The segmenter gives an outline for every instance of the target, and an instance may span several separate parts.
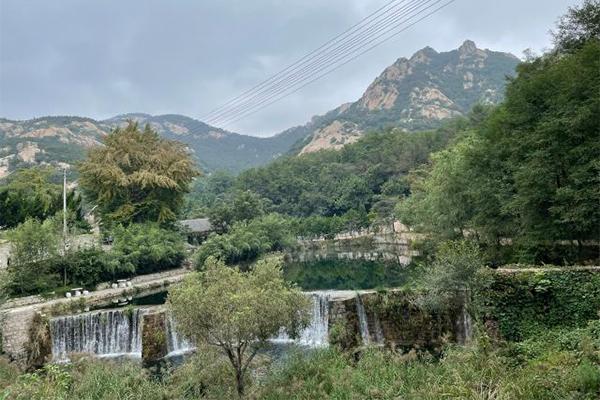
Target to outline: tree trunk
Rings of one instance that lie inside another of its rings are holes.
[[[239,398],[243,398],[244,394],[244,384],[243,373],[240,368],[236,368],[236,385],[237,391]]]

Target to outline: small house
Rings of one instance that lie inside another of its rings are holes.
[[[200,218],[196,219],[179,220],[179,223],[182,227],[187,236],[188,243],[194,245],[198,245],[202,243],[210,234],[213,230],[212,225],[208,218]]]

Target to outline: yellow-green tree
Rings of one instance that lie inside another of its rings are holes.
[[[238,269],[229,267],[211,257],[206,262],[204,272],[195,273],[184,281],[182,285],[169,291],[168,304],[182,333],[200,345],[205,344],[222,350],[230,362],[234,372],[238,394],[242,396],[244,392],[244,383],[248,368],[259,350],[267,345],[269,339],[276,335],[283,328],[293,337],[308,323],[308,314],[309,300],[299,290],[283,279],[280,261],[273,257],[259,261],[249,272],[242,272]]]
[[[133,223],[150,221],[164,223],[174,221],[183,203],[185,193],[189,192],[189,185],[198,172],[193,161],[182,143],[163,139],[148,125],[141,131],[136,123],[130,122],[127,127],[117,129],[106,137],[104,146],[91,149],[86,159],[80,164],[79,169],[81,175],[80,184],[87,198],[96,206],[97,213],[101,216],[104,223]]]

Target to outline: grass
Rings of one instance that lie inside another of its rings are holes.
[[[507,400],[520,399],[543,400],[597,400],[600,396],[600,320],[590,322],[586,328],[552,330],[518,343],[509,343],[493,346],[486,336],[480,336],[474,345],[467,347],[449,346],[441,358],[414,352],[404,354],[367,348],[360,357],[331,348],[304,354],[295,354],[285,363],[273,368],[249,387],[248,399],[289,400],[333,399],[338,400],[371,399],[433,400],[442,399],[483,400]],[[34,373],[19,375],[12,365],[0,359],[0,399],[31,400],[54,399],[114,400],[221,399],[234,398],[233,377],[226,361],[219,353],[203,351],[180,367],[158,378],[136,364],[84,359],[67,366],[48,365]]]
[[[413,353],[399,354],[373,349],[366,351],[357,362],[354,358],[335,349],[327,349],[308,356],[297,356],[279,370],[273,372],[255,394],[255,399],[412,399],[416,400],[459,399],[497,400],[528,399],[538,400],[567,399],[599,399],[600,392],[600,321],[595,321],[584,329],[554,331],[521,343],[506,344],[493,350],[485,337],[479,339],[478,344],[470,347],[450,347],[439,360],[427,355],[419,356]]]

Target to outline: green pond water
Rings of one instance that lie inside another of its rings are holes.
[[[409,282],[414,274],[414,268],[401,265],[393,261],[377,260],[372,261],[360,260],[327,259],[323,260],[298,262],[288,262],[284,267],[284,275],[286,279],[297,284],[305,291],[334,289],[335,290],[352,290],[369,289],[402,286]]]

